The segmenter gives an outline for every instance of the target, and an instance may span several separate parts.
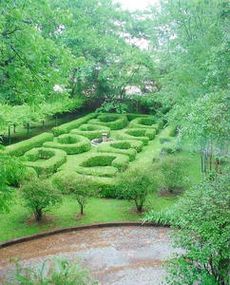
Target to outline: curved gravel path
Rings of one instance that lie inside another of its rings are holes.
[[[89,229],[67,233],[58,234],[30,241],[25,242],[0,249],[0,278],[11,269],[10,260],[15,257],[19,258],[25,264],[35,264],[54,256],[62,256],[70,259],[79,258],[81,263],[88,268],[100,283],[104,285],[148,285],[152,284],[156,285],[161,283],[165,276],[164,263],[176,250],[172,248],[169,236],[170,228],[158,227],[125,226],[127,227],[120,227]]]

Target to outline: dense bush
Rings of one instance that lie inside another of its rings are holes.
[[[230,281],[230,277],[229,273],[230,267],[230,244],[229,240],[230,222],[230,178],[229,169],[225,173],[219,174],[213,179],[206,178],[199,184],[190,189],[185,194],[176,205],[173,213],[174,217],[171,221],[172,226],[176,229],[175,234],[175,246],[185,250],[173,260],[171,262],[169,268],[168,284],[176,285],[193,284],[197,284],[228,285]],[[178,226],[180,229],[178,232]]]
[[[168,156],[161,159],[155,167],[159,171],[160,189],[161,193],[167,192],[172,193],[179,193],[184,190],[185,187],[188,186],[189,181],[186,174],[186,170],[187,166],[185,161],[175,156]]]
[[[25,153],[24,157],[24,165],[29,167],[33,167],[36,171],[38,175],[47,175],[52,174],[57,171],[57,170],[62,164],[66,162],[66,157],[67,157],[66,153],[62,150],[54,149],[50,148],[35,148]]]
[[[117,198],[123,198],[129,200],[134,201],[136,208],[138,212],[142,212],[147,198],[149,194],[153,192],[155,189],[155,187],[151,172],[147,169],[141,168],[136,168],[138,169],[133,169],[128,171],[124,174],[120,176],[119,181],[117,184],[116,189],[116,194]]]
[[[91,113],[83,117],[72,121],[61,125],[52,129],[53,134],[56,136],[63,134],[69,133],[71,130],[79,127],[83,124],[87,123],[89,120],[94,118],[98,115],[94,113]]]
[[[43,147],[60,149],[64,151],[68,154],[70,155],[75,154],[82,153],[90,150],[91,146],[91,144],[89,140],[86,137],[78,135],[70,134],[64,134],[54,138],[54,142],[47,142],[43,144]]]
[[[25,168],[21,162],[19,158],[12,157],[8,155],[2,154],[0,154],[0,212],[3,211],[10,209],[8,207],[11,200],[11,191],[10,186],[15,185],[13,186],[18,185],[21,180],[21,179],[25,174]]]
[[[40,147],[45,142],[54,140],[53,139],[53,134],[49,133],[43,133],[27,140],[11,145],[6,147],[4,152],[7,154],[16,156],[20,156],[24,154],[26,152],[36,147]]]
[[[101,138],[103,133],[110,134],[110,128],[109,128],[105,126],[96,125],[90,124],[85,124],[81,126],[80,125],[79,129],[74,129],[70,132],[73,134],[81,135],[86,137],[91,140],[97,138]]]
[[[60,194],[48,179],[43,180],[45,179],[34,178],[33,180],[25,182],[22,187],[21,189],[21,193],[23,198],[25,202],[25,206],[32,210],[33,213],[36,221],[39,222],[41,221],[44,211],[46,211],[61,201],[61,196]]]
[[[5,280],[5,284],[12,285],[73,285],[94,285],[99,284],[92,279],[87,271],[81,268],[78,264],[73,261],[70,261],[62,259],[57,259],[55,260],[47,260],[41,264],[35,266],[37,267],[30,267],[28,268],[19,264],[16,264],[16,269],[15,276],[11,276],[11,281]]]
[[[127,116],[118,114],[100,114],[102,115],[98,115],[97,119],[90,120],[89,122],[90,124],[94,124],[103,125],[108,127],[112,130],[117,130],[125,128],[127,126],[128,122]]]
[[[133,147],[132,149],[131,143],[119,141],[118,142],[114,142],[112,143],[108,142],[104,143],[97,147],[97,151],[99,152],[108,153],[114,153],[126,155],[128,156],[130,161],[132,161],[135,159],[137,152]]]

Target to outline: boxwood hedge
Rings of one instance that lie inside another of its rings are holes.
[[[133,161],[135,158],[137,153],[136,149],[132,147],[132,143],[125,141],[118,141],[114,142],[108,142],[104,143],[97,147],[97,151],[99,152],[108,153],[114,153],[126,155],[128,156],[130,161]]]
[[[35,136],[31,138],[12,145],[8,146],[4,149],[4,153],[11,155],[17,156],[21,156],[22,155],[26,152],[34,148],[35,147],[40,147],[45,142],[54,140],[53,139],[53,135],[54,134],[45,132],[39,135]]]
[[[57,127],[52,128],[52,131],[55,136],[68,133],[73,129],[80,127],[81,125],[86,123],[91,119],[95,118],[98,115],[95,113],[91,113],[85,116],[67,123],[61,125]]]
[[[35,148],[25,153],[23,157],[24,162],[23,162],[25,166],[29,167],[33,167],[36,171],[38,175],[43,175],[47,176],[56,172],[59,167],[64,163],[66,162],[66,160],[67,156],[65,151],[56,149],[48,148],[40,147],[42,148]]]
[[[90,150],[91,146],[91,144],[89,140],[86,137],[78,135],[70,134],[64,134],[54,138],[54,142],[47,142],[43,144],[44,147],[60,149],[65,151],[69,155],[82,153]]]
[[[126,169],[127,169],[129,163],[129,159],[126,155],[116,154],[115,153],[109,154],[102,154],[92,153],[78,166],[83,167],[90,167],[107,166],[111,166],[116,167],[119,171],[123,171]]]
[[[132,120],[129,125],[130,128],[144,128],[149,129],[154,128],[156,131],[157,133],[163,126],[162,121],[160,121],[156,122],[156,119],[152,116],[141,116],[143,117],[138,117]]]
[[[151,140],[153,140],[154,139],[156,134],[156,130],[155,129],[151,129],[137,128],[131,128],[127,130],[126,129],[126,133],[129,135],[136,137],[147,137]]]
[[[74,129],[70,132],[73,134],[81,135],[86,137],[91,140],[97,138],[101,138],[103,133],[108,133],[106,134],[110,135],[110,128],[109,128],[105,126],[90,124],[84,124],[77,129]]]
[[[93,119],[89,121],[90,124],[94,124],[106,126],[110,128],[112,130],[117,130],[125,128],[128,124],[128,121],[127,116],[119,114],[101,114],[95,119]]]

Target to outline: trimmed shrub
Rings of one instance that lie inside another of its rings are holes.
[[[125,128],[128,124],[128,120],[126,116],[125,115],[115,114],[102,114],[98,116],[97,119],[90,120],[89,122],[90,124],[94,124],[106,126],[110,128],[112,130],[116,130]]]
[[[54,140],[53,139],[53,135],[54,134],[45,132],[41,134],[24,141],[22,141],[20,142],[6,147],[4,151],[7,154],[16,156],[20,156],[24,154],[26,152],[34,148],[35,147],[40,147],[45,142]]]
[[[110,128],[109,128],[105,126],[96,125],[90,124],[83,124],[83,125],[78,128],[80,129],[74,129],[70,132],[73,134],[81,135],[86,137],[91,140],[97,138],[101,138],[103,133],[107,133],[109,136],[110,132]]]
[[[59,149],[63,150],[69,155],[82,153],[90,150],[91,146],[91,144],[89,140],[86,137],[78,135],[70,134],[64,134],[54,138],[54,142],[47,142],[43,144],[43,147]]]
[[[126,141],[120,141],[116,142],[112,142],[114,143],[108,142],[109,143],[104,143],[97,147],[97,151],[100,152],[110,153],[114,153],[126,155],[128,156],[130,161],[132,161],[135,159],[137,152],[133,147],[132,149],[131,143],[130,143]]]
[[[91,119],[95,118],[98,115],[95,113],[91,113],[83,117],[72,121],[61,125],[57,127],[52,128],[52,131],[55,136],[59,136],[59,135],[68,133],[73,129],[80,127],[81,125],[86,123]]]
[[[155,127],[156,123],[156,121],[154,117],[150,116],[140,116],[142,117],[138,117],[134,119],[130,122],[129,127],[134,128],[150,128]]]
[[[141,141],[135,140],[120,140],[122,141],[117,140],[119,141],[110,142],[111,147],[119,149],[127,149],[132,148],[136,150],[137,152],[141,152],[143,147],[143,143]]]
[[[115,180],[109,177],[105,177],[98,175],[99,176],[89,175],[87,173],[83,175],[86,179],[86,176],[95,188],[100,197],[109,198],[116,198],[115,189]],[[52,176],[52,180],[55,185],[57,185],[58,189],[61,189],[57,184],[70,174],[66,171],[61,171],[59,172],[58,172]],[[76,182],[79,177],[80,180],[82,175],[76,172],[72,172],[76,175]],[[79,167],[77,170],[80,169],[84,172],[83,168],[87,171],[91,170],[83,167]],[[66,189],[62,187],[62,193],[66,193]],[[109,173],[107,171],[107,166],[102,168],[106,168],[105,172]]]
[[[33,167],[36,171],[38,175],[43,175],[48,176],[46,175],[52,174],[57,171],[57,170],[62,164],[66,162],[66,157],[67,157],[66,153],[62,150],[45,148],[41,147],[43,148],[35,148],[25,153],[24,157],[24,165],[28,167]]]
[[[124,141],[131,140],[138,141],[142,142],[143,145],[148,145],[149,142],[149,138],[144,136],[142,137],[143,136],[139,137],[133,136],[123,132],[124,133],[116,134],[116,139],[121,140],[126,140]]]
[[[126,131],[127,134],[135,137],[145,137],[143,136],[150,138],[148,139],[152,140],[154,139],[156,134],[156,130],[154,129],[152,129],[148,130],[150,129],[136,128],[131,128]]]
[[[128,168],[129,159],[130,158],[125,155],[117,154],[116,153],[112,154],[94,154],[94,153],[89,156],[76,168],[76,172],[80,174],[82,174],[99,177],[112,177],[116,175],[118,171],[123,171]]]

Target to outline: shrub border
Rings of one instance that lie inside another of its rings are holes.
[[[126,222],[119,222],[101,223],[85,225],[72,227],[62,228],[54,230],[44,232],[32,235],[14,239],[1,243],[0,244],[0,249],[8,247],[13,245],[18,244],[29,241],[35,240],[41,238],[48,237],[56,234],[67,233],[76,231],[80,231],[90,229],[106,228],[117,227],[127,227],[131,226],[150,227],[163,227],[170,228],[170,225],[158,223],[153,223],[133,222],[128,221]]]

